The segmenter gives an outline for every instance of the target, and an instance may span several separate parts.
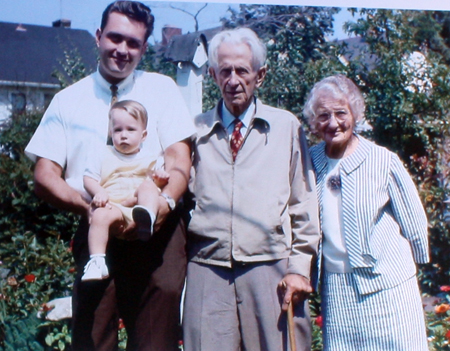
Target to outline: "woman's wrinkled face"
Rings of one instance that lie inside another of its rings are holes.
[[[322,93],[318,98],[315,107],[315,117],[313,121],[315,129],[321,138],[325,141],[328,150],[339,150],[342,154],[347,147],[352,137],[355,125],[355,119],[351,111],[346,98],[343,96],[338,96],[331,94],[326,94]]]

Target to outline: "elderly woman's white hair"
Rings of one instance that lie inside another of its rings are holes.
[[[213,37],[209,45],[208,53],[209,65],[214,69],[218,68],[218,49],[222,43],[239,44],[247,44],[251,50],[252,54],[252,68],[256,71],[265,65],[266,57],[267,54],[266,47],[258,37],[254,31],[248,28],[239,28],[237,29],[227,30],[220,32]]]
[[[364,98],[359,89],[353,81],[342,74],[329,76],[316,83],[309,94],[303,110],[303,114],[308,119],[311,126],[314,127],[314,122],[316,115],[317,104],[319,99],[324,96],[330,96],[338,98],[338,99],[345,98],[348,104],[356,124],[364,119],[365,107],[365,103]]]

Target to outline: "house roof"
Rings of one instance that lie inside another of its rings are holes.
[[[61,27],[51,27],[14,23],[0,22],[0,34],[2,45],[0,52],[0,82],[23,82],[37,84],[59,84],[59,80],[51,75],[56,70],[65,72],[60,62],[65,61],[65,53],[70,53],[75,49],[78,53],[87,70],[91,71],[95,70],[97,63],[97,52],[94,38],[88,31]],[[73,57],[78,57],[76,53]]]
[[[203,34],[195,33],[192,33],[184,35],[176,35],[172,37],[168,46],[165,54],[167,58],[175,62],[189,62],[193,59],[198,46],[198,45],[203,44],[206,50],[207,46],[207,42],[206,38]]]
[[[172,36],[166,49],[165,53],[165,57],[170,60],[176,62],[188,62],[192,61],[196,52],[197,47],[201,42],[204,46],[207,52],[207,46],[212,37],[222,29],[218,27],[214,28],[186,34],[182,35],[176,35]]]
[[[354,37],[336,41],[337,44],[345,47],[344,59],[348,62],[359,59],[369,70],[375,69],[377,65],[377,58],[375,55],[368,52],[369,46],[362,37],[358,36]]]

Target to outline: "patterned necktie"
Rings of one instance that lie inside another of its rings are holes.
[[[114,85],[114,84],[110,86],[111,94],[111,99],[110,106],[114,105],[118,100],[118,89],[117,85]],[[108,130],[107,141],[107,145],[113,145],[111,136],[109,133],[109,128]]]
[[[235,124],[234,129],[231,135],[230,142],[231,152],[232,150],[233,162],[236,158],[236,156],[239,150],[243,143],[243,139],[244,139],[240,131],[243,125],[242,121],[240,119],[236,118],[234,122]]]
[[[118,89],[117,85],[114,85],[114,84],[110,86],[111,94],[111,106],[118,101]]]

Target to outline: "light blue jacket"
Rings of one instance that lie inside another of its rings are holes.
[[[358,149],[340,162],[340,172],[342,188],[343,223],[346,246],[360,294],[366,294],[395,286],[416,274],[416,263],[428,263],[429,257],[427,219],[415,185],[396,154],[357,135],[359,139]],[[313,164],[316,172],[319,204],[322,216],[322,195],[327,167],[327,160],[325,154],[325,143],[323,142],[310,149]]]

